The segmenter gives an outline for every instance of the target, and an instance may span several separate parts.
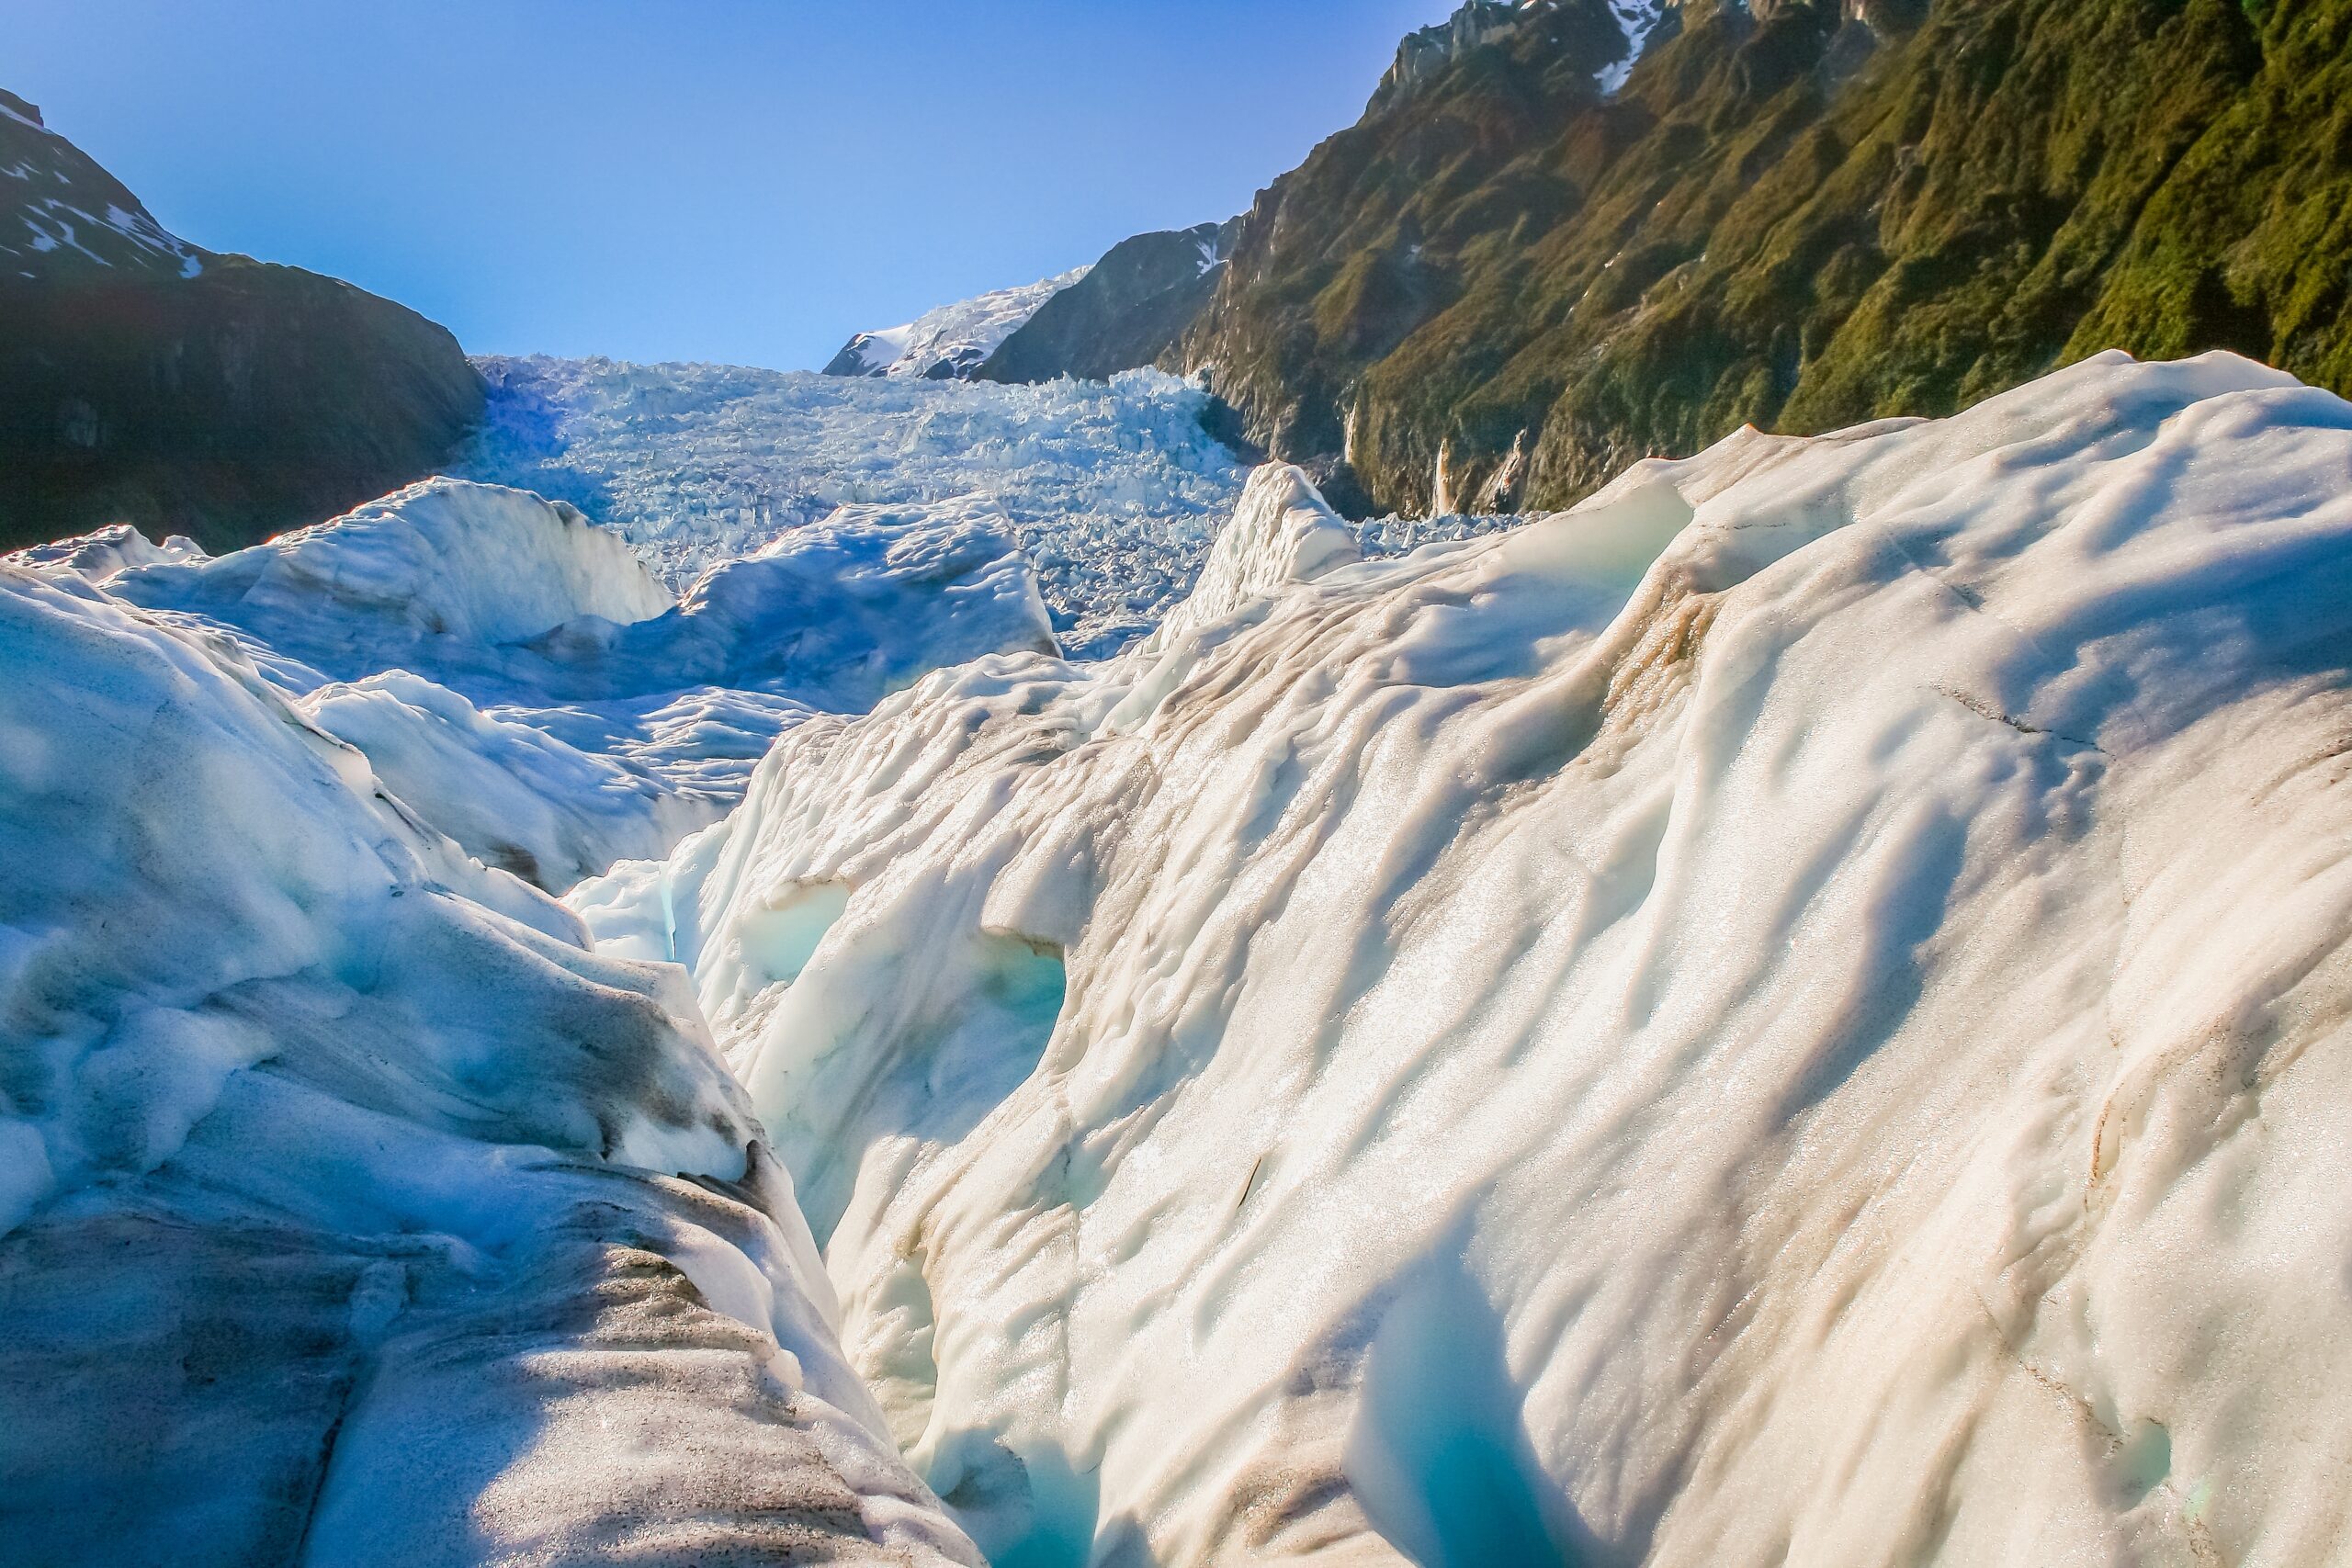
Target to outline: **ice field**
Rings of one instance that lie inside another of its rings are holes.
[[[0,1110],[0,1387],[49,1419],[0,1422],[15,1541],[35,1560],[437,1562],[817,1560],[1072,1564],[2315,1563],[2342,1556],[2352,1442],[2352,405],[2230,355],[2148,366],[2108,354],[1939,422],[1892,422],[1808,440],[1745,433],[1687,460],[1642,462],[1573,511],[1521,521],[1348,524],[1284,466],[1249,470],[1198,434],[1198,391],[1162,377],[1021,389],[580,362],[510,362],[495,435],[467,471],[228,557],[113,534],[0,564],[0,1007],[15,1045]]]

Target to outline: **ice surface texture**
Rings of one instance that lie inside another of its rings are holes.
[[[750,553],[848,502],[903,506],[980,495],[1001,509],[1032,560],[1064,649],[1079,658],[1112,650],[1148,630],[1190,588],[1216,528],[1230,513],[1246,471],[1200,427],[1205,394],[1158,372],[1134,371],[1107,382],[1023,386],[842,378],[696,365],[650,366],[531,358],[479,360],[493,389],[487,432],[466,473],[568,501],[626,536],[679,591],[712,563]]]
[[[1311,571],[1211,573],[1243,589],[1149,648],[1093,668],[1006,655],[930,676],[861,719],[818,716],[786,733],[733,818],[571,896],[607,953],[682,961],[797,1188],[843,1305],[842,1340],[915,1465],[1001,1561],[1589,1562],[2303,1563],[2340,1555],[2352,1496],[2331,1457],[2352,1448],[2352,1157],[2346,660],[2352,660],[2352,406],[2228,355],[2148,367],[2108,355],[1935,423],[1888,423],[1810,441],[1743,434],[1690,461],[1642,463],[1583,507],[1503,536]]]
[[[419,824],[355,751],[308,720],[225,634],[123,606],[75,574],[0,567],[0,1554],[21,1562],[700,1562],[811,1556],[881,1562],[974,1562],[969,1547],[889,1450],[887,1424],[835,1348],[831,1295],[789,1190],[676,973],[593,954],[562,908]],[[384,580],[333,579],[364,599]]]
[[[1006,517],[983,497],[893,507],[849,505],[704,574],[676,603],[620,537],[569,507],[520,491],[442,479],[417,485],[331,522],[215,559],[190,547],[164,551],[125,529],[16,558],[52,577],[70,572],[117,598],[229,631],[315,724],[361,749],[402,801],[478,858],[556,890],[623,857],[658,855],[739,799],[751,766],[777,731],[818,707],[860,712],[922,673],[993,651],[1054,651],[1047,613]]]

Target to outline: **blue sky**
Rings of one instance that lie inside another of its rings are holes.
[[[1357,113],[1403,33],[1452,9],[1446,0],[8,0],[6,86],[41,105],[48,121],[120,176],[167,225],[197,243],[328,271],[408,303],[452,327],[469,349],[815,366],[855,329],[893,324],[933,304],[1081,264],[1128,233],[1223,218]]]

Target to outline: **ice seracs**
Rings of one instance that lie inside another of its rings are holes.
[[[1202,389],[1158,372],[1133,371],[1096,384],[1059,381],[1021,386],[835,378],[723,367],[535,359],[478,360],[493,389],[486,430],[463,468],[467,475],[569,500],[627,537],[676,592],[715,563],[744,556],[848,504],[910,506],[979,495],[1000,506],[1035,567],[1057,638],[1075,656],[1108,654],[1145,633],[1188,591],[1216,525],[1231,511],[1246,470],[1202,425],[1209,402]]]
[[[1048,613],[1003,511],[981,496],[901,506],[850,506],[778,537],[754,555],[712,567],[675,602],[619,535],[593,525],[573,507],[515,490],[443,479],[412,487],[338,519],[221,558],[155,547],[126,529],[11,558],[52,578],[68,573],[115,598],[189,619],[228,637],[322,728],[361,749],[404,805],[478,858],[556,891],[623,858],[657,856],[739,800],[752,766],[775,734],[816,709],[859,712],[927,671],[997,651],[1056,651]]]
[[[2321,1456],[2352,1445],[2352,1204],[2341,1184],[2352,1073],[2352,814],[2343,739],[2352,722],[2352,407],[2230,355],[2151,366],[2104,355],[1941,422],[1884,423],[1809,441],[1743,434],[1689,461],[1643,463],[1584,506],[1502,535],[1306,573],[1255,573],[1157,647],[1089,668],[1012,654],[932,674],[861,718],[816,718],[785,734],[738,812],[660,863],[625,866],[571,897],[611,953],[681,961],[797,1189],[842,1306],[842,1338],[907,1454],[986,1550],[1178,1565],[1267,1562],[2312,1562],[2335,1551],[2352,1492]]]

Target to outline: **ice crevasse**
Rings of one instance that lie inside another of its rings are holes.
[[[996,1562],[2313,1563],[2343,1557],[2352,1446],[2351,1041],[2352,405],[2227,355],[2155,366],[2106,355],[1937,423],[1894,422],[1807,441],[1745,433],[1690,460],[1643,462],[1583,506],[1501,536],[1360,562],[1295,474],[1261,469],[1204,578],[1221,597],[1105,665],[1005,653],[931,675],[860,718],[814,716],[782,736],[733,817],[570,896],[606,956],[683,963],[822,1247],[846,1354],[910,1462]]]

